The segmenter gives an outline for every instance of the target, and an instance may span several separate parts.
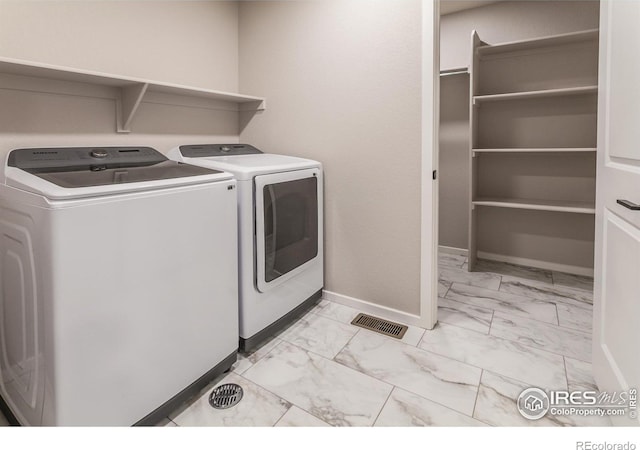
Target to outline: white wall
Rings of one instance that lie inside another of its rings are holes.
[[[251,121],[242,132],[241,139],[266,151],[306,157],[322,161],[325,171],[325,289],[413,314],[420,312],[420,202],[421,168],[421,4],[419,0],[387,1],[329,0],[321,2],[243,2],[240,6],[240,87],[242,91],[260,93],[268,98],[268,110]]]
[[[441,19],[441,69],[448,69],[469,66],[470,57],[470,36],[473,29],[477,30],[482,40],[491,44],[538,37],[588,29],[598,28],[599,10],[599,2],[595,0],[579,1],[543,0],[533,1],[506,1],[445,15]]]

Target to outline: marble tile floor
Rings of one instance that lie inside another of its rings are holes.
[[[231,373],[219,379],[199,397],[172,414],[162,425],[293,426],[577,426],[611,425],[607,418],[550,417],[534,422],[522,418],[515,408],[515,398],[525,387],[534,386],[550,389],[594,389],[590,361],[592,298],[592,283],[588,278],[488,261],[481,261],[482,272],[467,273],[465,256],[444,253],[440,258],[439,325],[430,331],[411,326],[401,341],[358,328],[349,323],[360,311],[324,300],[297,322],[251,354],[240,356]],[[236,407],[222,411],[214,410],[205,403],[214,385],[234,381],[246,388],[245,398]]]
[[[159,424],[165,426],[603,426],[610,425],[608,418],[547,417],[534,422],[525,419],[516,411],[515,400],[524,387],[536,386],[548,389],[595,389],[589,361],[591,348],[592,283],[588,278],[488,261],[480,264],[484,272],[467,273],[465,256],[445,254],[440,257],[439,322],[433,331],[411,326],[401,341],[350,325],[358,310],[324,300],[294,324],[249,355],[240,355],[231,372],[222,376]],[[228,410],[215,410],[208,405],[209,394],[216,385],[229,382],[238,383],[244,388],[243,401]]]

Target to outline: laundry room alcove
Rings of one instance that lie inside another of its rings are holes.
[[[13,120],[7,122],[8,130],[37,131],[30,129],[30,122],[42,126],[39,116],[48,112],[58,115],[53,109],[62,102],[71,104],[64,117],[57,117],[57,125],[67,129],[64,118],[72,119],[73,125],[66,124],[73,128],[83,128],[77,123],[89,120],[82,104],[93,110],[96,114],[89,112],[90,117],[102,114],[104,122],[105,108],[111,108],[109,123],[112,132],[127,133],[133,131],[145,133],[211,135],[239,135],[240,115],[245,123],[257,113],[266,110],[266,100],[261,97],[108,74],[8,58],[0,58],[0,88],[6,95],[21,96],[12,112]],[[106,131],[102,125],[93,124],[91,128],[98,126],[102,131]],[[102,108],[98,108],[97,103],[109,103]]]

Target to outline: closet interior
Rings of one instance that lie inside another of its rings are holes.
[[[469,44],[469,64],[465,67],[444,68],[441,72],[440,181],[440,251],[466,254],[468,261],[464,267],[469,271],[476,269],[478,260],[488,260],[586,276],[593,275],[595,204],[598,41],[598,29],[583,30],[506,42],[485,41],[481,31],[472,30]]]

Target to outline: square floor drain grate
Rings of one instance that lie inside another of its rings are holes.
[[[361,313],[360,312],[351,323],[352,324],[381,334],[399,339],[402,339],[408,328],[407,326],[381,319],[376,317]]]

